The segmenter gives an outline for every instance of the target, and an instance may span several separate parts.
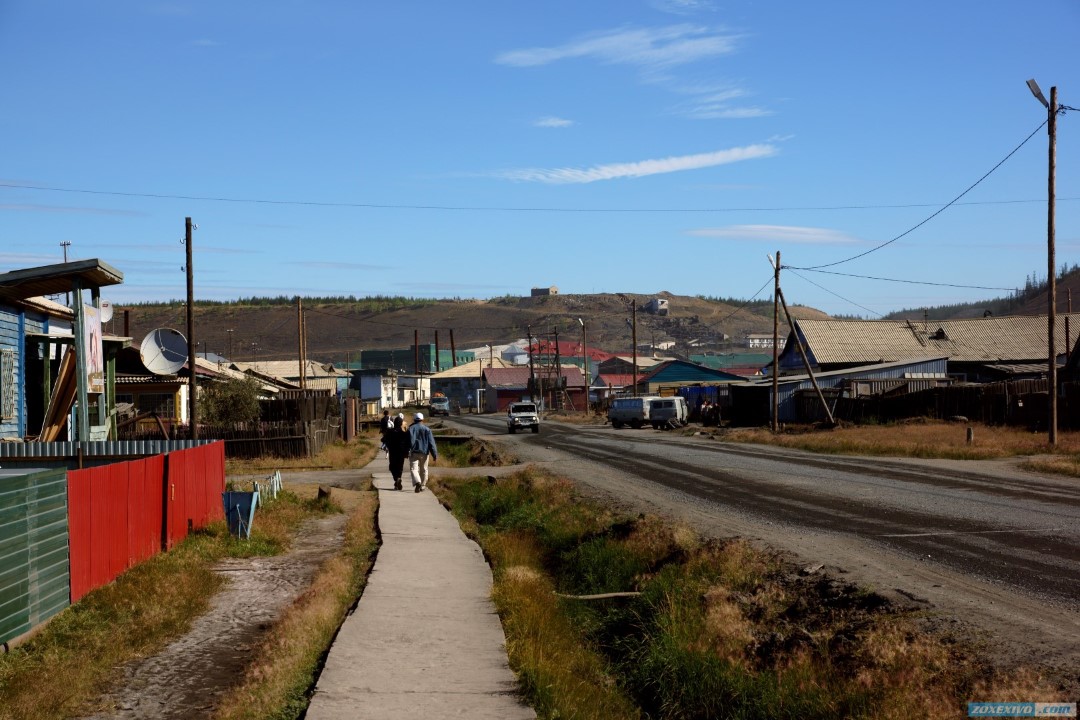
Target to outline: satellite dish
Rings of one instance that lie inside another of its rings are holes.
[[[184,366],[188,356],[188,344],[186,338],[178,331],[168,328],[160,328],[152,331],[145,337],[140,346],[140,358],[147,369],[157,375],[172,375],[176,373]]]
[[[113,315],[113,307],[110,301],[101,300],[99,309],[101,322],[106,323],[112,319]]]

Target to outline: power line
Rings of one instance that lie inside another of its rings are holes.
[[[1017,289],[1013,288],[981,286],[914,280],[888,278],[854,274],[810,268],[797,268],[806,271],[853,278],[899,283],[966,289],[991,290],[998,291],[1011,292]],[[783,269],[795,270],[788,266],[783,266]]]
[[[911,233],[937,216],[953,205],[987,178],[1016,153],[1049,122],[1049,119],[1044,121],[1027,137],[992,168],[951,201],[918,223],[902,233],[885,242],[880,244],[875,247],[848,258],[830,263],[812,266],[788,268],[790,269],[813,270],[830,267],[853,261],[877,251],[897,241]]]
[[[499,206],[454,206],[448,205],[372,203],[293,200],[131,192],[60,187],[0,182],[0,187],[51,192],[119,197],[249,204],[338,208],[467,212],[575,213],[711,213],[829,211],[920,208],[927,207],[938,207],[938,203],[882,204],[816,206],[787,206],[690,208],[591,208]],[[945,208],[953,205],[966,206],[1043,203],[1045,199],[1015,199],[998,201],[950,202]],[[1058,202],[1077,201],[1080,197],[1057,198]]]
[[[790,267],[784,266],[784,269],[789,270],[798,277],[833,296],[880,318],[884,317],[883,315],[842,296],[803,276]]]

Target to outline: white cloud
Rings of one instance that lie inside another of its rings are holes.
[[[757,144],[706,153],[633,162],[602,165],[589,168],[520,169],[500,173],[499,176],[516,181],[556,184],[573,184],[625,178],[633,178],[710,167],[748,160],[773,156],[778,152],[777,146],[766,144]]]
[[[674,113],[693,119],[740,119],[762,117],[773,113],[768,109],[758,106],[737,105],[732,102],[749,94],[741,88],[713,82],[688,84],[674,76],[676,68],[735,54],[744,35],[726,30],[706,26],[684,23],[652,28],[633,28],[604,31],[582,36],[561,45],[521,49],[503,53],[495,58],[496,63],[517,67],[536,67],[570,59],[589,59],[609,65],[628,65],[639,69],[642,81],[663,86],[672,91],[692,98],[674,107]],[[691,0],[664,0],[670,8],[690,9],[707,7],[708,3]]]
[[[849,244],[861,242],[859,239],[839,231],[825,228],[767,225],[736,225],[717,228],[704,228],[687,231],[687,234],[696,237],[758,241],[783,242],[797,244]]]
[[[562,128],[574,125],[574,121],[554,116],[546,116],[534,121],[533,125],[537,127],[550,128]]]
[[[660,28],[628,29],[600,32],[588,35],[561,46],[523,49],[507,52],[498,56],[495,61],[500,64],[521,67],[539,66],[571,58],[593,58],[608,64],[626,64],[648,68],[672,67],[705,59],[734,53],[739,35],[712,31],[705,27],[686,24],[679,24]]]

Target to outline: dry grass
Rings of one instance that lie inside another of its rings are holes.
[[[1010,427],[922,420],[887,425],[846,426],[825,430],[816,430],[805,427],[790,427],[777,435],[764,428],[744,428],[724,430],[716,437],[730,441],[776,445],[822,453],[929,458],[964,459],[986,459],[1054,453],[1059,454],[1080,454],[1080,433],[1060,432],[1057,447],[1048,446],[1045,433],[1037,434]],[[965,440],[968,426],[974,429],[974,442],[969,446]]]
[[[4,720],[51,720],[85,714],[104,692],[126,662],[156,652],[187,631],[194,619],[206,612],[211,598],[225,582],[212,568],[221,557],[270,554],[284,550],[301,521],[326,510],[303,504],[287,495],[283,499],[259,508],[249,541],[240,541],[228,534],[224,522],[215,523],[205,531],[194,533],[168,553],[162,553],[122,574],[116,581],[87,594],[82,600],[53,618],[34,638],[0,658],[0,717]]]
[[[226,475],[255,475],[282,470],[298,471],[321,469],[348,469],[361,468],[373,459],[378,451],[379,438],[376,433],[371,432],[358,436],[350,443],[338,442],[326,444],[318,455],[310,458],[282,458],[228,459],[226,463]]]
[[[756,717],[963,718],[968,700],[1059,699],[1053,684],[1029,668],[993,668],[978,648],[960,639],[930,633],[877,595],[823,575],[802,576],[772,553],[760,551],[746,541],[704,542],[683,528],[672,528],[656,517],[619,518],[574,496],[569,482],[528,470],[492,484],[482,479],[445,481],[438,491],[453,507],[468,532],[479,539],[495,570],[495,600],[504,624],[511,662],[540,717]],[[583,593],[639,589],[642,596],[613,603],[555,602],[554,589]]]
[[[258,649],[242,684],[226,695],[215,716],[220,720],[234,720],[299,717],[307,707],[307,692],[313,683],[320,659],[329,646],[348,609],[359,595],[371,566],[377,544],[374,530],[377,494],[369,491],[360,493],[347,522],[345,544],[341,552],[325,562],[310,586],[280,618]]]
[[[1072,477],[1080,477],[1080,455],[1072,454],[1064,456],[1057,456],[1046,458],[1035,458],[1026,461],[1020,466],[1025,469],[1040,473],[1064,475]]]

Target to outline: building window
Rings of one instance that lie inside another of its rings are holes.
[[[14,351],[10,349],[0,350],[0,420],[15,420],[16,408],[16,384]]]
[[[145,412],[155,412],[159,417],[175,418],[175,410],[174,395],[170,393],[140,393],[136,398],[136,408],[140,413]]]

